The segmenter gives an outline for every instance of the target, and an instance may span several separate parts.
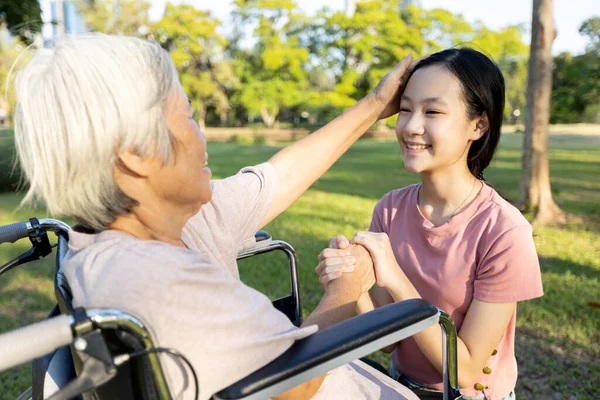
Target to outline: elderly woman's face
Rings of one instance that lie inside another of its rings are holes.
[[[183,88],[178,84],[176,88],[170,95],[167,101],[166,114],[166,124],[174,142],[172,155],[168,163],[162,168],[161,175],[163,195],[171,201],[196,208],[210,201],[212,194],[210,183],[211,171],[207,166],[208,158],[205,136],[194,119],[193,112]]]

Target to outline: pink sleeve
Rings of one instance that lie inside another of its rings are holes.
[[[542,296],[543,292],[539,262],[532,234],[532,229],[530,225],[520,225],[504,233],[493,242],[477,267],[477,273],[474,284],[474,298],[483,301],[497,303],[522,301]]]
[[[384,208],[383,203],[383,199],[381,199],[376,205],[373,210],[372,219],[370,224],[369,231],[374,232],[387,232],[384,228],[383,217],[383,212]]]

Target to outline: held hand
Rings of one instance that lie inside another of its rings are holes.
[[[390,243],[387,233],[381,233],[361,231],[356,233],[355,237],[350,241],[354,244],[358,244],[364,246],[369,252],[373,262],[376,278],[376,284],[380,287],[386,288],[391,283],[398,278],[398,273],[402,271],[397,262]]]
[[[383,77],[375,89],[371,93],[374,98],[376,103],[381,110],[377,119],[384,119],[398,113],[400,106],[400,99],[405,86],[407,78],[415,63],[412,63],[413,58],[410,52],[405,58]]]
[[[332,238],[329,245],[342,246],[346,249],[327,248],[323,250],[319,256],[319,264],[314,270],[319,276],[319,280],[326,291],[330,281],[342,277],[343,273],[345,279],[355,279],[359,281],[363,293],[369,290],[375,283],[375,276],[373,268],[373,264],[369,252],[363,247],[359,245],[350,245],[346,238],[342,236],[336,238]]]
[[[319,256],[319,263],[315,270],[324,289],[326,289],[329,282],[337,278],[341,277],[343,272],[352,272],[354,269],[354,264],[356,260],[349,251],[340,251],[342,252],[329,251],[325,252],[325,249]],[[329,249],[333,249],[346,250],[350,244],[349,240],[344,235],[339,235],[329,240]]]
[[[350,244],[349,240],[344,236],[343,235],[339,235],[335,237],[332,237],[329,241],[329,248],[336,249],[347,249]]]
[[[354,265],[356,260],[349,250],[343,250],[332,248],[326,248],[319,254],[318,259],[319,262],[315,270],[324,289],[326,290],[329,282],[342,276],[343,273],[349,273],[354,271]]]

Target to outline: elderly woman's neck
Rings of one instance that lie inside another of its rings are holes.
[[[135,210],[134,212],[118,217],[109,227],[129,234],[137,238],[144,240],[155,240],[170,244],[179,247],[187,247],[182,240],[182,234],[183,228],[190,216],[186,215],[174,215],[167,213],[159,213],[141,212],[141,210]]]

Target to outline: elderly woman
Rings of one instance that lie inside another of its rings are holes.
[[[200,381],[200,398],[205,398],[274,360],[298,339],[353,316],[357,299],[375,282],[371,263],[330,283],[318,307],[299,329],[273,307],[267,297],[240,281],[235,257],[240,249],[252,243],[254,233],[286,209],[352,145],[373,122],[397,112],[400,83],[410,64],[410,56],[394,68],[367,97],[322,129],[286,148],[261,165],[243,168],[238,175],[212,182],[205,137],[193,117],[193,113],[168,54],[156,44],[133,38],[96,35],[66,40],[52,52],[40,51],[18,76],[15,127],[16,146],[29,187],[25,201],[42,200],[52,214],[74,218],[82,228],[72,233],[64,269],[73,293],[75,306],[121,308],[137,316],[149,326],[159,346],[176,348],[190,359]],[[360,362],[344,366],[282,394],[278,398],[411,398],[407,389]],[[191,398],[195,388],[185,387],[180,368],[168,358],[161,359],[172,392]],[[369,258],[364,249],[356,254]]]

